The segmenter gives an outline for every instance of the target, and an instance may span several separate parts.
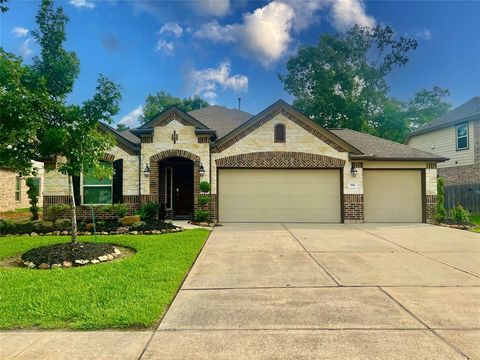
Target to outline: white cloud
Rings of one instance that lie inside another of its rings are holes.
[[[197,0],[192,2],[192,3],[197,14],[205,16],[209,16],[222,17],[228,14],[230,10],[230,0]]]
[[[155,49],[156,51],[161,53],[165,55],[173,55],[174,53],[174,46],[173,42],[167,41],[163,39],[159,39],[156,44]]]
[[[32,38],[28,38],[20,44],[19,50],[20,54],[23,58],[26,58],[30,56],[33,52],[33,49],[29,47],[33,41],[33,39]]]
[[[12,29],[11,33],[16,37],[23,37],[28,35],[29,30],[27,28],[21,27],[16,27]]]
[[[375,19],[372,17],[366,14],[365,4],[364,4],[363,0],[333,0],[331,12],[332,22],[336,29],[341,31],[348,30],[352,26],[356,24],[360,26],[364,26],[373,27],[375,24]]]
[[[143,115],[143,107],[144,106],[140,105],[126,115],[121,118],[119,122],[129,127],[134,127],[139,124],[138,123],[139,118]]]
[[[174,22],[167,22],[167,23],[163,25],[158,34],[170,34],[178,38],[182,36],[183,32],[183,28],[178,24]]]
[[[69,3],[75,7],[78,8],[86,8],[91,9],[95,8],[96,5],[94,3],[87,0],[69,0]]]
[[[426,28],[422,29],[424,30],[418,31],[416,32],[415,36],[423,40],[431,40],[433,36],[431,30]]]
[[[248,13],[243,16],[243,23],[222,26],[216,21],[205,24],[193,35],[198,38],[207,39],[216,42],[232,42],[236,43],[251,56],[255,58],[265,66],[269,66],[273,62],[279,59],[288,49],[289,44],[291,40],[290,32],[292,27],[292,21],[295,15],[294,10],[287,4],[274,1],[265,6],[257,9],[252,13]]]
[[[236,91],[236,92],[248,90],[248,77],[240,74],[231,75],[231,67],[230,62],[224,61],[216,68],[209,68],[202,70],[196,70],[192,71],[190,77],[194,87],[195,94],[202,96],[211,102],[214,103],[217,96],[218,87],[224,90],[229,89]]]

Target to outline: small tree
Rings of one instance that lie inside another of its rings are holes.
[[[27,194],[29,199],[30,207],[30,211],[32,215],[31,219],[34,220],[38,220],[39,216],[39,209],[37,205],[38,203],[39,188],[36,184],[34,178],[31,177],[26,179],[26,184],[29,189],[27,190]]]
[[[444,199],[445,193],[444,186],[445,182],[443,178],[439,177],[437,180],[437,187],[436,208],[436,213],[435,217],[437,221],[441,223],[445,220],[446,216],[446,211],[444,207]]]

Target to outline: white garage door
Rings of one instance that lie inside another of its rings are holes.
[[[340,197],[340,170],[290,170],[268,169],[219,169],[219,221],[224,222],[341,222]]]
[[[365,198],[364,211],[365,222],[422,222],[422,188],[421,184],[422,178],[420,170],[364,170],[364,196]]]

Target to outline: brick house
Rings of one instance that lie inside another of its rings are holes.
[[[29,200],[27,193],[28,188],[26,185],[26,178],[20,176],[14,171],[10,169],[0,167],[0,212],[9,211],[17,209],[30,207]],[[44,184],[44,168],[43,163],[34,161],[33,166],[37,169],[38,173],[35,177],[39,188],[39,207],[43,206],[43,196],[42,196]]]
[[[73,180],[80,207],[80,216],[89,216],[88,204],[108,204],[120,202],[127,204],[132,211],[147,202],[162,203],[171,218],[191,218],[198,207],[199,183],[207,180],[211,185],[211,211],[214,219],[223,222],[424,222],[432,221],[436,194],[437,163],[447,159],[411,147],[347,129],[326,130],[286,103],[280,100],[256,115],[216,105],[186,113],[173,106],[152,120],[136,129],[119,132],[104,124],[99,129],[114,134],[118,144],[104,156],[104,166],[113,166],[116,172],[112,179],[96,179],[87,173]],[[68,202],[68,182],[66,177],[54,171],[45,174],[44,206]]]
[[[409,146],[450,159],[438,165],[438,174],[445,179],[446,188],[446,203],[449,208],[459,203],[472,211],[480,212],[480,97],[475,97],[444,115],[411,133],[404,142]]]

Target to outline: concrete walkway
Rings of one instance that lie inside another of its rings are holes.
[[[301,359],[474,359],[480,359],[480,235],[467,232],[422,224],[404,225],[232,224],[216,227],[173,303],[156,331],[116,332],[0,332],[0,359],[8,359]]]

